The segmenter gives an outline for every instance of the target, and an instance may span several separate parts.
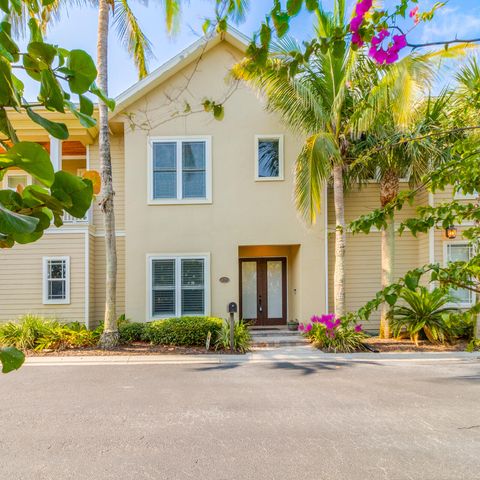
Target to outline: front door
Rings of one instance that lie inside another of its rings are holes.
[[[240,314],[242,319],[253,323],[256,325],[282,325],[286,324],[287,309],[286,300],[286,258],[248,258],[240,260]]]

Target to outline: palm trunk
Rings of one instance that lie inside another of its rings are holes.
[[[387,220],[387,227],[381,231],[381,286],[383,290],[394,282],[395,243],[395,220],[393,212]],[[397,197],[399,190],[399,179],[397,174],[393,171],[387,171],[380,183],[380,188],[381,204],[383,208]],[[391,308],[387,303],[383,303],[381,310],[380,329],[379,334],[380,338],[390,338],[390,324]]]
[[[343,173],[343,169],[342,165],[335,165],[333,168],[333,181],[334,203],[336,220],[335,241],[335,259],[334,282],[334,312],[337,318],[346,314],[345,295],[345,261],[346,239],[346,230],[344,210],[344,196]]]
[[[99,99],[99,152],[101,164],[102,199],[100,204],[104,220],[106,257],[106,294],[104,324],[104,331],[100,340],[100,345],[106,349],[116,347],[119,337],[116,316],[116,295],[117,263],[114,206],[114,197],[115,193],[113,189],[109,129],[107,105]],[[108,95],[108,53],[109,5],[107,0],[99,0],[97,57],[98,71],[98,86]]]

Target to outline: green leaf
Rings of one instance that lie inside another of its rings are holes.
[[[65,104],[70,111],[75,115],[80,122],[80,124],[86,128],[91,128],[95,126],[96,124],[96,120],[90,116],[85,114],[78,110],[77,110],[76,106],[72,102],[66,101]]]
[[[7,234],[14,235],[18,233],[20,234],[33,233],[35,230],[39,221],[38,219],[29,216],[16,213],[9,210],[0,205],[0,234]]]
[[[15,91],[13,81],[10,63],[4,58],[0,57],[0,105],[5,106],[18,106],[19,104],[18,98]]]
[[[11,25],[7,22],[0,22],[0,45],[13,56],[13,61],[17,62],[19,59],[19,48],[17,44],[13,40],[10,35],[11,31]]]
[[[418,286],[420,277],[416,272],[409,272],[405,277],[404,281],[406,286],[409,290],[415,291]]]
[[[67,68],[73,72],[68,80],[70,89],[73,93],[82,94],[89,90],[89,89],[97,77],[97,70],[94,62],[90,56],[83,50],[71,50],[67,63]]]
[[[40,125],[51,135],[56,138],[63,140],[67,139],[69,136],[68,128],[64,123],[60,123],[51,121],[41,116],[34,111],[30,108],[26,108],[27,115],[29,116],[31,120]]]
[[[91,181],[87,179],[83,179],[77,176],[64,171],[55,172],[55,180],[51,188],[51,194],[63,204],[65,210],[76,218],[83,218],[90,207],[93,197],[93,186]]]
[[[42,42],[43,38],[39,24],[39,22],[36,18],[32,17],[28,22],[28,26],[30,31],[30,42]]]
[[[318,9],[318,0],[306,0],[305,2],[307,10],[311,12]]]
[[[107,97],[106,96],[104,92],[94,83],[90,88],[90,92],[95,95],[100,99],[106,104],[110,111],[113,111],[115,108],[115,102],[114,100]]]
[[[33,176],[37,180],[47,186],[53,185],[54,177],[54,172],[48,152],[39,144],[32,142],[19,142],[5,153],[0,155],[0,166],[5,168],[16,167],[20,168]]]
[[[394,294],[386,294],[385,297],[385,299],[390,306],[396,305],[395,304],[398,298],[398,296]]]
[[[32,42],[27,45],[27,50],[30,56],[35,59],[39,60],[43,63],[45,68],[51,67],[57,53],[57,49],[52,45],[46,43],[40,42]]]
[[[48,109],[53,109],[64,114],[64,98],[63,91],[58,81],[50,70],[42,70],[40,75],[41,81],[40,93],[38,97],[39,101],[45,104]]]
[[[40,63],[34,58],[29,55],[23,55],[23,65],[27,74],[32,78],[37,81],[40,81],[41,76],[40,75],[41,68],[40,67]]]
[[[25,356],[22,352],[17,349],[13,347],[5,347],[0,349],[0,361],[2,364],[2,373],[6,374],[14,370],[18,370],[23,364],[25,360]]]
[[[287,0],[286,6],[288,14],[291,16],[294,16],[298,14],[302,6],[303,0]]]
[[[10,12],[9,8],[9,4],[8,0],[0,0],[0,9],[4,11],[5,13],[9,14]]]
[[[19,141],[17,137],[16,132],[8,118],[5,108],[1,107],[0,108],[0,132],[4,134],[7,138],[11,139],[14,143]],[[1,179],[1,174],[0,177]]]
[[[92,116],[94,110],[94,106],[92,101],[87,97],[83,95],[79,95],[80,111],[81,113],[86,115],[88,116]]]
[[[223,120],[224,116],[224,109],[223,105],[219,104],[215,104],[213,107],[213,114],[215,119],[220,121]]]

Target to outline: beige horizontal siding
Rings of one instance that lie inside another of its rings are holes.
[[[63,321],[77,321],[84,322],[85,318],[84,300],[85,284],[85,234],[81,233],[70,234],[48,233],[36,243],[25,245],[15,245],[14,249],[0,249],[0,281],[4,287],[0,296],[0,321],[14,320],[23,314],[32,313],[47,316],[53,316]],[[43,260],[44,256],[70,256],[70,305],[43,305]]]
[[[105,237],[95,237],[94,244],[94,280],[93,285],[94,291],[91,300],[92,315],[90,323],[93,327],[103,320],[105,304],[105,294],[106,290],[105,285],[106,272],[105,265]],[[125,311],[125,237],[117,237],[118,274],[117,281],[117,315],[122,315]]]
[[[376,292],[381,289],[381,235],[378,231],[367,235],[347,235],[346,264],[346,297],[347,311],[352,312],[356,311],[367,302],[375,297]],[[395,276],[400,277],[408,270],[418,265],[418,240],[410,235],[397,236],[396,244],[395,267]],[[334,249],[335,245],[334,234],[329,234],[329,300],[330,310],[333,311],[334,304],[333,289],[333,282],[335,259]],[[379,314],[375,312],[368,323],[363,324],[366,329],[373,330],[378,330]]]
[[[113,174],[113,185],[115,192],[115,219],[117,231],[125,229],[125,176],[124,137],[120,134],[116,134],[110,136],[111,148],[111,157]],[[100,164],[98,148],[98,143],[97,142],[89,147],[90,169],[100,171]],[[98,231],[104,231],[103,224],[103,219],[98,204],[98,199],[94,201],[93,214],[93,223],[96,227]],[[140,186],[142,193],[145,193],[146,185]]]

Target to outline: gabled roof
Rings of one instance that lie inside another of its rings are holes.
[[[112,118],[120,113],[137,100],[145,95],[203,54],[211,49],[222,41],[226,41],[240,50],[245,52],[250,40],[251,39],[229,25],[227,32],[205,36],[200,38],[188,47],[149,74],[144,78],[127,89],[116,98],[116,104],[115,111],[111,114]]]

